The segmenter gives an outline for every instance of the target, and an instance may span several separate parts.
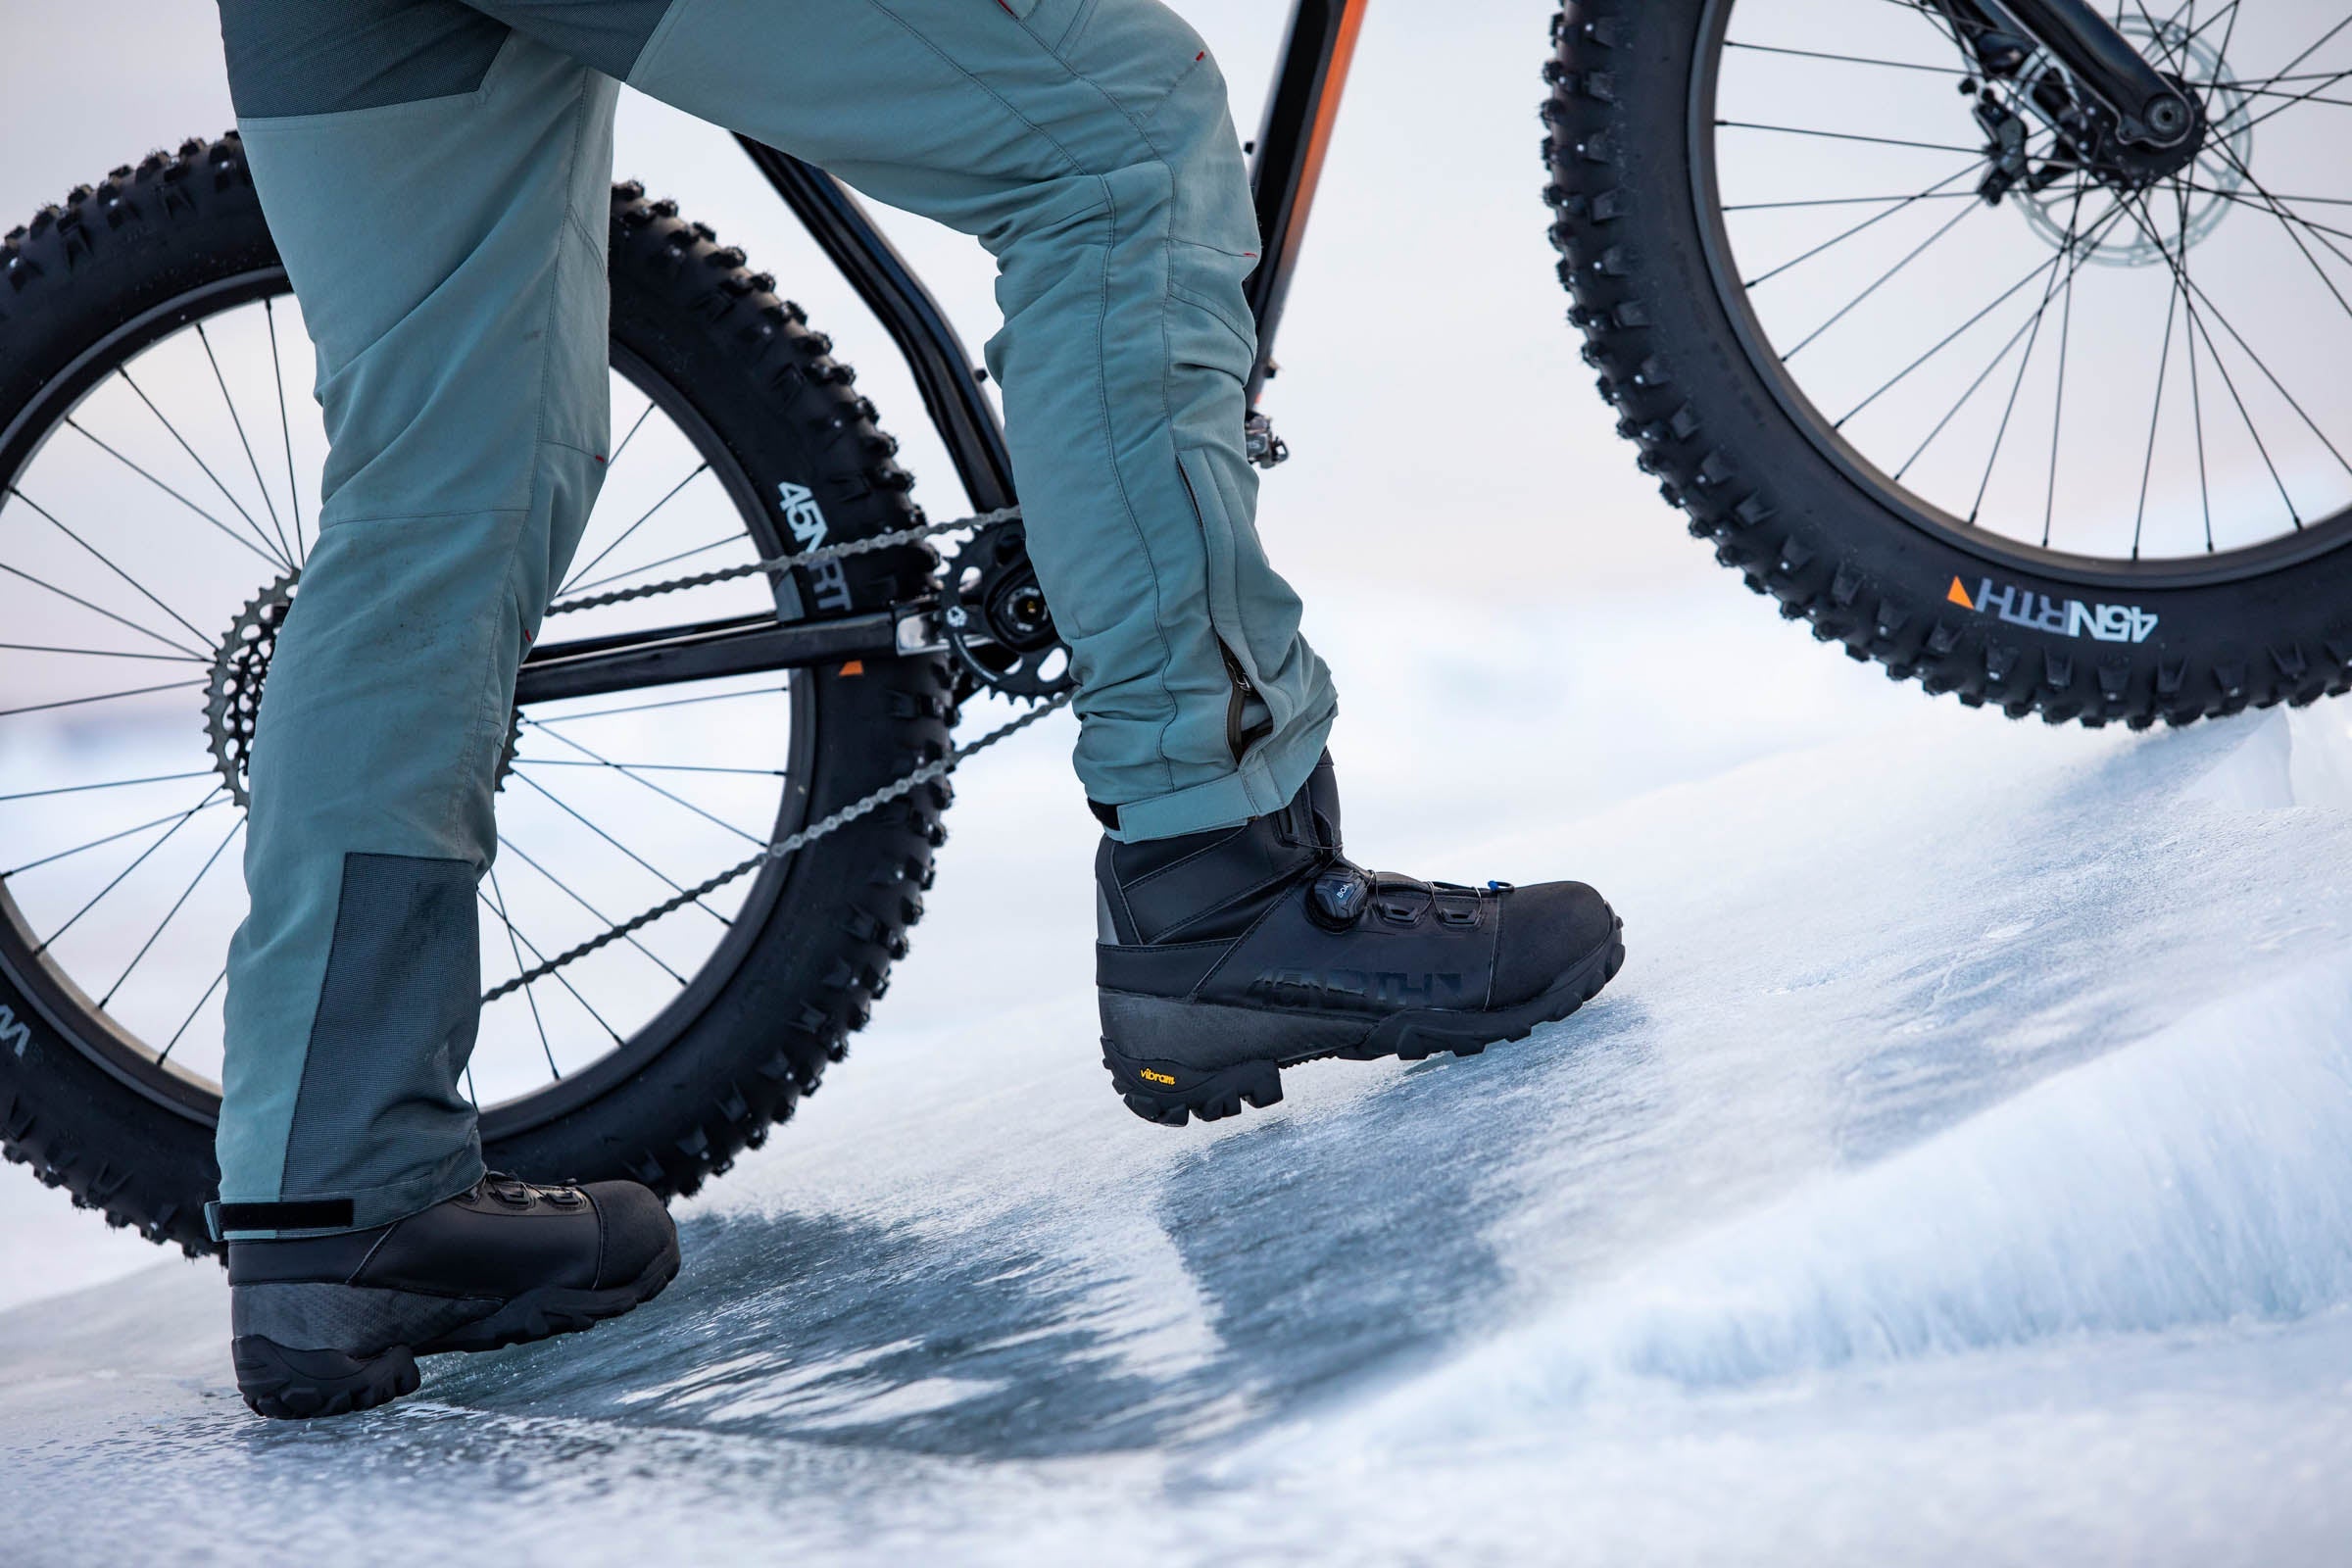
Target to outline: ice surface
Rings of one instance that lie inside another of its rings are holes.
[[[688,1272],[654,1307],[582,1340],[431,1364],[421,1396],[379,1414],[298,1429],[251,1421],[227,1386],[224,1293],[210,1267],[96,1258],[82,1290],[0,1311],[0,1470],[13,1562],[190,1558],[602,1562],[671,1560],[2316,1562],[2339,1559],[2352,1520],[2340,1482],[2352,1443],[2352,720],[2340,705],[2139,737],[2017,726],[1872,681],[1710,587],[1702,596],[1543,616],[1461,607],[1483,629],[1434,661],[1387,637],[1403,606],[1325,594],[1315,626],[1351,692],[1341,747],[1351,847],[1373,861],[1455,878],[1579,874],[1605,886],[1628,916],[1631,966],[1585,1016],[1474,1061],[1301,1070],[1280,1110],[1177,1135],[1131,1120],[1107,1095],[1090,1049],[1088,851],[1056,742],[1035,741],[970,770],[918,951],[852,1058],[769,1147],[685,1209]],[[60,1244],[98,1232],[17,1178],[0,1219],[9,1287],[19,1298],[78,1283]]]

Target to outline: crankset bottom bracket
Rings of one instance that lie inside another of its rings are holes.
[[[978,686],[1013,698],[1035,701],[1061,695],[1075,685],[1067,649],[1062,643],[1026,549],[1025,531],[1019,523],[1003,523],[983,530],[950,562],[940,595],[940,624],[948,648]]]

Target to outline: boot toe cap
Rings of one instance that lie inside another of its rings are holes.
[[[597,1209],[603,1236],[603,1250],[598,1271],[597,1288],[609,1289],[640,1280],[663,1257],[675,1253],[676,1227],[662,1200],[649,1189],[634,1182],[614,1181],[591,1184],[584,1189]]]
[[[1618,922],[1613,909],[1597,891],[1583,883],[1561,882],[1527,886],[1513,890],[1505,900],[1497,949],[1494,1005],[1515,1006],[1540,997],[1614,940]]]

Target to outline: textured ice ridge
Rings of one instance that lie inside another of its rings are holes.
[[[1719,1388],[1819,1369],[2045,1341],[2242,1321],[2286,1321],[2352,1301],[2352,975],[2309,972],[2195,1012],[2148,1039],[2058,1076],[1880,1163],[1823,1178],[1731,1223],[1677,1243],[1588,1296],[1395,1394],[1384,1412],[1423,1435],[1454,1413],[1564,1405],[1629,1377]]]

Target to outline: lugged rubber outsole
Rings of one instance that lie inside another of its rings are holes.
[[[1620,973],[1627,956],[1620,919],[1607,943],[1573,968],[1547,992],[1516,1008],[1481,1012],[1422,1008],[1365,1021],[1354,1038],[1334,1045],[1329,1035],[1333,1020],[1191,1004],[1175,999],[1121,998],[1127,1004],[1149,1009],[1154,1031],[1184,1032],[1189,1024],[1232,1038],[1236,1024],[1262,1033],[1267,1052],[1207,1069],[1128,1049],[1107,1035],[1103,1040],[1104,1063],[1123,1102],[1140,1119],[1178,1128],[1194,1119],[1216,1121],[1239,1114],[1245,1106],[1263,1109],[1283,1101],[1282,1069],[1321,1059],[1418,1061],[1437,1054],[1475,1056],[1494,1045],[1518,1042],[1542,1025],[1572,1017]],[[1291,1051],[1275,1041],[1303,1046]]]
[[[604,1291],[579,1291],[550,1287],[514,1298],[489,1316],[416,1346],[394,1345],[368,1354],[331,1348],[296,1349],[258,1335],[235,1338],[231,1347],[239,1393],[253,1412],[269,1419],[309,1419],[369,1410],[415,1391],[421,1385],[416,1355],[481,1351],[576,1333],[628,1312],[660,1296],[680,1270],[680,1254],[674,1240],[635,1282]]]

